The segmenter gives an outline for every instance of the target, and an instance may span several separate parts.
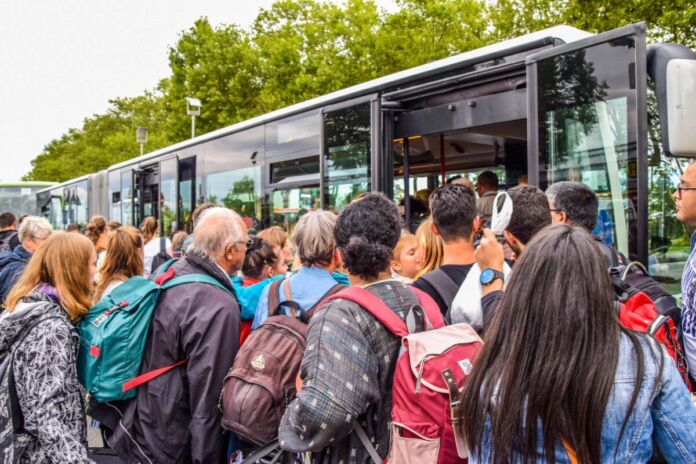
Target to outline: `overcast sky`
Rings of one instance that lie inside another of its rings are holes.
[[[41,152],[44,146],[73,127],[81,127],[84,118],[107,110],[109,98],[139,96],[144,90],[153,88],[161,78],[168,76],[168,47],[175,44],[181,31],[189,28],[198,17],[207,16],[213,25],[236,23],[246,28],[250,25],[260,9],[271,5],[273,0],[113,0],[0,0],[0,182],[17,181],[31,169],[30,161]],[[376,0],[377,4],[393,10],[394,0]]]

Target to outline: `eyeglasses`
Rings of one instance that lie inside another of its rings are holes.
[[[563,211],[564,210],[556,209],[550,209],[550,212],[557,213],[562,213]]]
[[[248,240],[244,241],[241,240],[234,243],[239,244],[245,244],[246,253],[247,252],[249,252],[252,248],[254,244],[254,240],[250,238]]]
[[[680,200],[682,197],[682,191],[696,190],[696,187],[689,187],[687,186],[683,183],[679,183],[677,187],[677,196]]]

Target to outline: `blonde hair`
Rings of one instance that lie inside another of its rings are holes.
[[[99,300],[110,283],[114,280],[126,280],[134,276],[143,274],[143,259],[142,255],[143,239],[140,233],[136,228],[129,226],[122,226],[113,232],[108,241],[105,258],[100,271],[100,281],[95,293],[95,301]]]
[[[158,229],[158,222],[156,218],[152,216],[147,216],[142,222],[140,226],[140,230],[142,235],[145,242],[146,243],[153,239],[157,235]]]
[[[288,239],[288,235],[286,231],[279,226],[273,226],[258,232],[256,236],[271,244],[271,245],[280,247],[281,249],[285,247]]]
[[[94,246],[89,239],[81,235],[62,232],[57,232],[52,234],[41,244],[33,255],[19,279],[8,295],[6,301],[7,311],[11,313],[22,299],[33,291],[38,284],[45,283],[52,285],[58,293],[61,307],[73,322],[88,311],[91,305],[92,280],[87,263],[94,254]]]
[[[407,247],[410,243],[418,243],[416,235],[406,232],[401,234],[398,242],[393,251],[392,256],[392,260],[399,261],[400,255],[406,246]]]
[[[416,237],[419,249],[423,251],[422,260],[423,267],[420,272],[416,275],[415,280],[426,274],[440,267],[444,258],[443,244],[441,238],[433,233],[431,227],[432,221],[432,217],[427,217],[419,226],[416,232]]]

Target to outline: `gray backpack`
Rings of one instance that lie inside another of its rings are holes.
[[[33,438],[24,430],[24,420],[17,395],[13,369],[14,353],[31,331],[35,327],[40,323],[49,319],[60,319],[59,315],[39,318],[21,331],[18,338],[7,351],[0,353],[0,453],[5,464],[13,464],[18,463],[27,446]]]

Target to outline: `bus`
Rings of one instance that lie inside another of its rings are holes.
[[[24,215],[35,215],[39,213],[37,206],[37,194],[38,192],[54,185],[56,183],[50,182],[26,181],[28,182],[0,183],[0,213],[11,212],[18,218]]]
[[[696,155],[696,139],[689,136],[696,124],[696,55],[688,48],[673,44],[646,45],[646,25],[639,23],[596,35],[568,26],[553,27],[399,72],[281,109],[111,166],[107,170],[46,189],[38,194],[42,210],[58,228],[73,222],[83,223],[94,213],[125,224],[138,225],[146,215],[158,217],[162,234],[192,230],[191,213],[197,204],[210,201],[236,210],[253,229],[279,225],[290,231],[303,212],[321,208],[338,211],[364,191],[381,191],[403,205],[407,222],[415,193],[433,189],[456,175],[472,179],[483,170],[497,171],[503,188],[513,187],[522,176],[542,189],[560,180],[577,180],[595,189],[600,199],[600,236],[630,258],[645,263],[658,280],[677,289],[689,246],[688,231],[676,220],[672,193],[689,158]]]

